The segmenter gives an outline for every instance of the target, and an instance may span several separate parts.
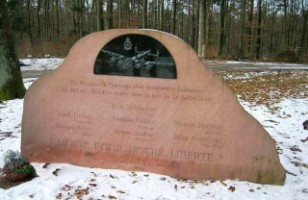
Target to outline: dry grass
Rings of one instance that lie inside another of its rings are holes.
[[[308,72],[304,71],[280,71],[278,72],[272,72],[268,73],[260,72],[248,72],[249,76],[247,77],[247,72],[218,72],[217,75],[223,78],[227,84],[239,98],[252,104],[265,105],[268,107],[273,104],[278,103],[285,98],[289,98],[308,99]]]

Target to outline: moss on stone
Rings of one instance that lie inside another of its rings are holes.
[[[259,174],[258,172],[256,182],[259,183],[266,184],[283,185],[285,181],[286,176],[284,171],[282,172],[279,170],[272,169],[265,172],[259,171]],[[284,174],[281,174],[282,173]]]

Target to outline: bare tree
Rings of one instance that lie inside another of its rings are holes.
[[[245,52],[246,48],[245,34],[246,26],[245,28],[246,22],[246,0],[241,0],[241,29],[240,48],[240,52],[241,56],[245,57],[246,51]]]
[[[173,8],[172,11],[172,22],[171,33],[174,34],[176,33],[176,22],[177,6],[177,0],[173,0],[172,7]]]
[[[147,0],[143,0],[143,4],[142,17],[142,28],[148,28],[148,2]]]
[[[261,24],[262,20],[261,22],[262,16],[262,0],[258,0],[258,23],[257,34],[256,49],[256,59],[260,59],[261,41]]]
[[[113,27],[113,0],[107,0],[107,8],[106,19],[107,17],[106,22],[106,29],[112,29]]]
[[[104,29],[104,22],[102,8],[102,0],[96,0],[96,21],[97,31],[105,30]]]
[[[118,28],[121,28],[122,26],[123,11],[122,10],[123,8],[122,1],[118,1]]]
[[[59,0],[55,0],[56,14],[56,37],[58,41],[60,38],[60,21],[59,6]]]
[[[38,39],[40,39],[41,33],[41,21],[40,14],[41,10],[42,0],[37,0],[37,7],[36,11],[37,10],[36,14],[37,22],[38,26],[37,24],[37,35]]]
[[[254,24],[253,22],[254,4],[254,0],[248,0],[250,1],[249,5],[248,22],[247,32],[248,44],[249,53],[252,54],[253,46],[253,28]]]
[[[224,42],[225,34],[225,0],[221,0],[220,3],[220,26],[219,41],[218,54],[219,56],[222,55],[224,45],[225,41]]]
[[[126,27],[130,27],[131,25],[131,13],[130,2],[129,0],[125,0],[125,7],[126,19],[127,23],[126,21]]]
[[[164,6],[164,0],[159,0],[158,5],[158,29],[161,30],[162,30],[162,29],[163,25],[162,27],[163,22],[164,18],[163,20]]]
[[[304,54],[303,53],[307,48],[307,41],[308,43],[307,39],[308,35],[307,31],[308,17],[308,2],[305,6],[304,1],[305,0],[302,0],[302,19],[303,17],[302,22],[302,32],[300,41],[301,49],[300,54]]]
[[[27,30],[30,40],[32,46],[33,44],[33,37],[31,23],[31,19],[32,21],[31,16],[31,2],[30,0],[26,0],[27,12],[27,19],[28,21],[27,26]]]
[[[205,9],[206,1],[204,0],[200,0],[199,5],[199,24],[198,41],[198,55],[200,58],[204,58],[205,48],[205,29],[205,21],[204,23]]]

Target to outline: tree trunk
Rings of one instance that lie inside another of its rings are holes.
[[[195,15],[194,24],[195,30],[194,37],[195,35],[194,41],[194,45],[193,47],[196,52],[198,51],[198,39],[199,25],[198,27],[199,23],[198,25],[199,17],[199,0],[194,0],[195,12],[196,12]]]
[[[242,57],[245,57],[246,52],[246,48],[245,33],[246,14],[246,0],[241,0],[241,30],[240,47],[240,53]]]
[[[185,30],[184,23],[184,16],[185,16],[184,12],[184,8],[182,8],[181,11],[181,24],[180,25],[181,29],[180,36],[183,40],[184,38],[184,28]],[[182,5],[183,7],[185,6],[183,5]]]
[[[79,6],[78,19],[78,36],[79,38],[83,37],[83,15],[84,11],[83,4],[83,0],[79,0],[78,3],[79,1],[78,8]]]
[[[27,25],[28,33],[31,45],[33,45],[33,38],[32,34],[31,19],[31,6],[30,8],[31,3],[30,0],[28,0],[26,1],[27,9],[27,13],[28,23]]]
[[[15,52],[14,45],[13,37],[10,25],[8,21],[9,20],[6,4],[6,0],[0,0],[0,101],[13,99],[16,98],[23,98],[25,93],[25,88],[23,84],[19,63],[18,59]]]
[[[158,1],[155,1],[151,3],[154,5],[154,11],[155,15],[154,13],[153,27],[156,29],[158,29],[159,19],[159,11],[158,13],[159,7],[159,3]]]
[[[297,45],[293,43],[295,42],[296,44],[296,40],[294,40],[294,31],[296,24],[296,22],[294,20],[294,14],[295,16],[294,9],[294,1],[292,0],[290,0],[290,7],[289,22],[289,27],[288,31],[290,39],[290,47],[294,47]]]
[[[136,13],[136,9],[135,11],[136,8],[136,5],[135,0],[131,0],[130,4],[129,2],[130,6],[129,6],[131,9],[132,18],[131,16],[132,22],[135,20]]]
[[[206,4],[205,0],[200,0],[199,7],[199,23],[198,40],[198,55],[200,58],[204,58],[204,53],[205,49],[204,38],[205,34],[204,17],[205,11],[204,13],[205,4]]]
[[[257,34],[256,49],[256,58],[257,60],[260,59],[261,42],[261,25],[262,9],[262,0],[258,0],[258,23]]]
[[[232,12],[231,7],[234,7],[235,2],[231,0],[226,0],[225,5],[225,13],[228,15],[225,15],[225,19],[224,34],[224,50],[228,55],[230,52],[231,47],[233,49],[236,49],[232,46],[233,44],[233,38],[231,33],[232,19]],[[235,47],[238,48],[238,47],[239,46]]]
[[[107,0],[107,11],[106,15],[107,19],[106,24],[107,22],[106,26],[106,29],[113,29],[113,0]]]
[[[122,5],[122,1],[118,1],[118,28],[120,29],[122,26],[122,22],[123,14],[122,10],[123,6]]]
[[[51,6],[51,19],[50,17],[51,23],[50,21],[51,27],[51,32],[50,30],[51,34],[51,39],[52,41],[55,35],[55,30],[54,15],[55,12],[53,11],[55,10],[54,8],[54,4],[52,1]]]
[[[288,12],[288,0],[283,0],[284,14],[284,24],[285,26],[284,30],[285,38],[287,42],[287,48],[289,48],[290,44],[290,40],[289,27]]]
[[[59,0],[57,0],[55,1],[56,11],[56,32],[57,40],[60,40],[60,22],[59,7]]]
[[[40,40],[41,32],[41,28],[40,30],[41,26],[40,17],[41,4],[41,0],[38,0],[37,3],[37,12],[36,14],[38,26],[37,29],[37,36],[38,40]]]
[[[127,16],[126,19],[127,23],[125,25],[126,28],[130,28],[131,22],[131,15],[130,2],[131,1],[127,0],[125,2],[125,11]]]
[[[221,56],[223,51],[224,44],[225,32],[224,19],[225,21],[225,0],[221,0],[220,11],[220,28],[219,39],[218,56]]]
[[[50,5],[49,0],[45,0],[45,11],[44,9],[45,13],[45,41],[49,41],[50,37],[49,39],[49,31],[50,33],[49,28],[49,21]]]
[[[158,29],[161,30],[163,29],[162,22],[163,24],[163,20],[164,6],[164,0],[159,0],[158,11],[159,15],[158,16]]]
[[[103,17],[102,8],[102,1],[100,0],[96,0],[96,15],[97,13],[96,17],[97,27],[97,31],[105,30],[104,29]]]
[[[96,11],[94,9],[95,0],[94,2],[93,0],[91,4],[89,0],[85,0],[86,12],[86,17],[84,23],[85,21],[86,32],[89,33],[94,32],[96,29],[96,25],[94,29],[93,27],[94,22],[93,18],[93,14],[96,14]]]
[[[304,53],[307,47],[306,44],[307,31],[308,15],[308,10],[304,10],[304,7],[302,11],[303,18],[303,22],[302,27],[303,25],[302,31],[301,38],[300,42],[301,48],[300,54],[303,54],[303,51]]]
[[[193,5],[189,5],[188,9],[189,23],[190,24],[189,29],[188,43],[193,47],[193,23],[194,19],[193,17],[194,13],[193,8],[194,10]]]
[[[171,33],[174,34],[176,33],[176,21],[177,7],[177,0],[173,0],[173,4],[172,15],[172,22]]]
[[[252,50],[253,42],[252,37],[253,39],[253,18],[254,4],[254,0],[251,0],[250,3],[249,7],[248,22],[247,34],[248,40],[248,46],[250,57],[252,54]]]
[[[142,17],[142,28],[148,28],[148,15],[147,17],[148,13],[148,2],[147,0],[143,0],[143,4]]]
[[[213,4],[214,3],[210,2],[209,10],[208,19],[208,41],[207,43],[210,48],[212,47],[213,43],[212,34],[213,36],[213,28],[214,30],[212,23],[213,25]]]
[[[23,11],[24,13],[23,8],[23,3],[22,1],[18,1],[17,7],[18,7],[16,11],[18,14],[18,16],[20,20],[18,20],[19,24],[18,22],[19,29],[18,29],[20,33],[19,36],[19,40],[21,41],[23,40],[24,30],[23,31],[24,27],[24,22],[23,18],[24,20]]]
[[[273,57],[275,55],[277,48],[277,46],[273,44],[275,44],[274,34],[275,34],[273,29],[270,30],[270,34],[269,38],[270,36],[269,49],[269,53],[270,57]],[[271,21],[270,19],[272,25],[276,24],[275,17],[276,19],[276,13],[273,13],[271,17]]]

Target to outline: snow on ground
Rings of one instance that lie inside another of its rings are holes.
[[[308,198],[308,142],[302,142],[308,135],[308,131],[303,130],[302,122],[308,119],[308,99],[306,95],[306,98],[296,98],[292,97],[281,99],[283,100],[275,104],[275,110],[269,108],[263,105],[257,105],[241,100],[242,106],[258,120],[259,120],[276,142],[276,146],[282,164],[287,171],[287,177],[284,186],[280,186],[264,185],[234,180],[216,181],[206,180],[199,182],[179,180],[166,176],[152,173],[81,167],[68,164],[58,164],[34,163],[34,166],[39,176],[30,181],[6,190],[0,189],[0,200],[35,199],[39,200],[70,199],[122,199],[126,200],[145,199],[161,200],[190,199],[288,199],[304,200]],[[4,166],[3,159],[4,153],[8,150],[20,150],[21,122],[23,103],[23,99],[16,99],[0,103],[0,168]],[[37,79],[24,79],[25,86],[28,87]],[[46,66],[50,64],[46,61]]]
[[[282,62],[262,62],[244,61],[238,61],[224,60],[226,61],[220,60],[205,60],[205,63],[210,64],[219,64],[236,65],[243,65],[260,66],[268,66],[283,67],[281,68],[288,67],[292,67],[296,66],[306,68],[307,64],[288,63]]]
[[[211,69],[215,71],[217,71],[217,69],[226,69],[226,67],[233,71],[249,71],[256,70],[254,71],[267,70],[278,70],[276,71],[283,70],[308,70],[308,65],[306,64],[283,63],[281,62],[262,62],[242,61],[235,61],[209,60],[203,60],[203,63]]]
[[[53,70],[59,66],[63,61],[63,59],[61,58],[41,58],[33,59],[29,58],[27,59],[22,59],[20,60],[21,66],[21,71],[34,70]]]
[[[226,80],[232,79],[233,80],[245,79],[249,79],[253,77],[263,76],[266,75],[270,74],[273,75],[279,73],[275,71],[263,71],[261,72],[252,72],[238,73],[232,74],[234,73],[227,73],[223,75],[223,79]]]
[[[225,61],[226,64],[241,64],[246,65],[248,64],[253,65],[274,66],[285,67],[289,66],[290,67],[295,66],[299,66],[304,67],[307,65],[303,64],[298,64],[290,63],[274,62],[258,62],[236,61]]]

